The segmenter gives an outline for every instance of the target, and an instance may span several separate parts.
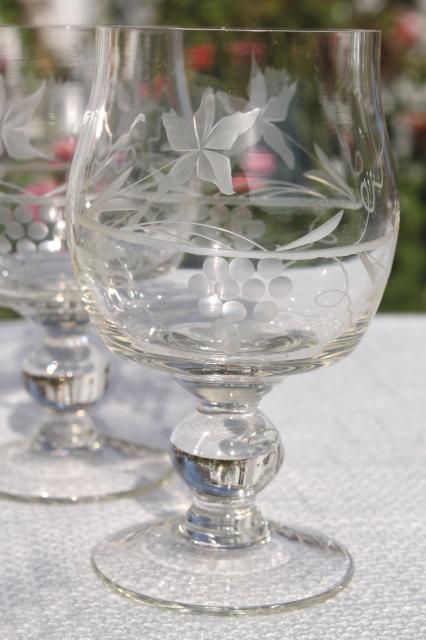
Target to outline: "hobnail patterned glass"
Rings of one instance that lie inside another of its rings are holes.
[[[113,351],[139,363],[168,371],[199,400],[198,409],[175,428],[170,441],[174,465],[195,496],[186,516],[140,525],[118,533],[94,548],[93,563],[98,574],[121,593],[151,604],[179,609],[228,614],[261,612],[308,604],[334,594],[350,580],[353,562],[344,547],[327,536],[265,520],[255,503],[256,494],[270,482],[282,465],[283,451],[278,431],[257,407],[261,398],[288,375],[306,372],[335,363],[355,349],[377,309],[390,271],[396,242],[399,214],[397,191],[381,103],[379,77],[380,33],[373,31],[258,31],[102,28],[98,32],[97,64],[92,91],[69,183],[70,239],[73,261],[86,306],[103,340]]]
[[[11,308],[44,329],[44,340],[40,347],[26,357],[23,366],[24,383],[34,399],[44,407],[43,418],[32,437],[0,446],[0,495],[22,500],[71,502],[94,500],[129,494],[156,484],[167,472],[167,466],[159,453],[149,454],[142,448],[108,438],[97,431],[86,410],[102,397],[108,378],[108,362],[100,349],[90,344],[87,334],[89,318],[82,304],[73,275],[66,243],[65,196],[69,170],[86,107],[93,74],[95,31],[91,29],[56,27],[25,28],[0,26],[0,305]]]

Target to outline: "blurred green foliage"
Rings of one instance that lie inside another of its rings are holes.
[[[307,27],[311,28],[322,27],[326,24],[332,27],[339,24],[339,12],[335,10],[336,4],[350,5],[350,3],[338,3],[327,0],[320,2],[316,0],[302,0],[298,2],[278,0],[162,0],[161,5],[161,14],[160,21],[164,24],[174,24],[182,26],[212,27],[227,26],[246,28],[302,28]]]
[[[1,0],[0,5],[0,16],[2,24],[17,24],[20,22],[22,15],[22,9],[19,2],[16,0]]]
[[[426,185],[425,176],[410,174],[409,166],[405,172],[400,171],[399,186],[401,209],[401,225],[398,245],[391,277],[381,305],[381,311],[407,311],[411,312],[426,311],[426,217],[425,213],[426,197]]]
[[[0,320],[7,319],[16,318],[17,316],[14,312],[8,309],[4,309],[0,308]]]

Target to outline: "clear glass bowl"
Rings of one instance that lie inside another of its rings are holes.
[[[97,62],[90,101],[70,178],[69,199],[72,255],[84,302],[103,340],[113,351],[133,360],[168,371],[199,400],[199,409],[178,425],[170,438],[175,467],[195,494],[185,518],[124,530],[95,549],[93,559],[98,574],[124,594],[160,606],[228,614],[265,611],[306,604],[333,594],[351,578],[352,562],[345,548],[324,536],[265,521],[255,503],[255,496],[279,470],[284,455],[277,430],[257,408],[260,398],[286,376],[334,364],[357,346],[378,306],[392,265],[399,220],[398,197],[380,97],[379,72],[380,33],[373,31],[258,31],[99,28]],[[209,52],[202,65],[195,49]]]
[[[66,240],[65,197],[69,171],[85,110],[92,78],[95,29],[63,27],[22,28],[0,25],[0,306],[10,307],[44,329],[44,342],[26,357],[23,366],[24,383],[34,399],[44,407],[43,418],[31,438],[0,446],[0,495],[20,500],[72,502],[95,500],[130,494],[154,486],[168,474],[168,468],[163,455],[146,451],[141,448],[107,438],[97,431],[87,412],[88,408],[102,397],[107,383],[109,364],[103,352],[89,343],[87,334],[89,318],[81,302],[79,291],[73,276]],[[144,468],[140,467],[143,459],[148,460]]]

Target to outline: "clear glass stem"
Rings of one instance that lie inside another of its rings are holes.
[[[46,325],[43,344],[28,356],[23,363],[23,374],[25,386],[34,399],[44,407],[43,419],[33,439],[34,447],[60,455],[80,449],[95,449],[102,446],[103,439],[96,431],[91,419],[86,412],[87,408],[102,397],[107,383],[109,366],[103,355],[92,345],[84,332],[85,324],[61,325],[63,324]]]
[[[216,403],[212,406],[204,402],[199,409],[186,418],[176,428],[171,437],[172,458],[177,471],[194,492],[194,498],[191,506],[179,527],[180,533],[195,543],[224,548],[241,548],[267,541],[270,536],[269,528],[255,503],[256,494],[270,482],[282,464],[283,450],[278,432],[269,419],[255,407],[235,405],[231,411],[228,401],[225,409]]]
[[[239,548],[267,541],[270,537],[269,527],[255,503],[254,497],[246,497],[226,500],[209,496],[195,494],[192,504],[179,528],[181,533],[194,542],[224,548],[228,547]]]
[[[75,411],[56,411],[45,407],[43,417],[38,429],[33,438],[33,446],[36,450],[48,452],[58,455],[66,455],[67,453],[88,450],[86,449],[95,450],[101,448],[105,441],[105,437],[98,433],[89,415],[82,409]]]

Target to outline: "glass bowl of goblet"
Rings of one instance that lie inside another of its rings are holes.
[[[397,190],[380,98],[379,73],[380,32],[370,31],[255,31],[112,28],[100,28],[93,89],[69,181],[70,237],[72,257],[84,302],[105,344],[128,359],[169,372],[198,399],[198,409],[177,425],[170,439],[174,466],[195,495],[186,516],[135,526],[100,543],[93,552],[94,569],[107,583],[125,595],[147,603],[181,610],[226,614],[260,613],[309,604],[335,594],[349,581],[353,567],[349,551],[328,536],[264,519],[254,498],[275,476],[284,458],[278,430],[257,407],[262,397],[285,377],[331,365],[354,351],[377,309],[392,265],[399,219]],[[208,64],[198,65],[192,52],[201,45],[209,50]]]
[[[44,342],[26,357],[23,364],[24,382],[31,395],[43,408],[41,421],[28,438],[10,442],[0,447],[0,495],[21,500],[70,502],[87,501],[126,495],[154,486],[168,474],[168,467],[163,455],[104,435],[97,430],[87,410],[102,397],[107,383],[109,365],[103,351],[88,341],[89,318],[81,302],[77,285],[74,279],[66,243],[65,196],[70,165],[84,114],[92,79],[95,30],[72,27],[23,28],[0,26],[0,306],[9,307],[44,329]]]

